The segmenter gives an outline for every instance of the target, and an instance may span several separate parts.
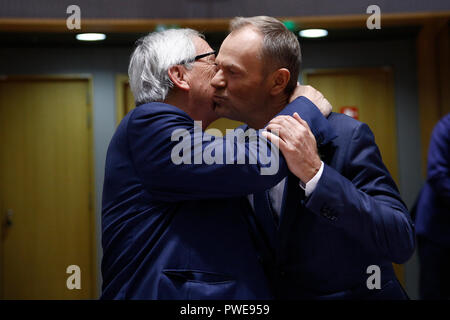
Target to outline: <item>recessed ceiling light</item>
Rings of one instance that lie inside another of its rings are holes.
[[[82,41],[100,41],[105,39],[106,37],[106,35],[102,33],[81,33],[83,34],[78,34],[76,35],[76,39]]]
[[[300,36],[306,38],[317,38],[324,37],[328,35],[328,31],[324,29],[304,29],[306,30],[301,30],[299,33]]]

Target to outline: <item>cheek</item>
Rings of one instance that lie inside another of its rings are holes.
[[[202,69],[201,76],[210,83],[211,81],[214,77],[216,73],[214,68],[210,66],[209,67]]]
[[[228,93],[229,97],[233,100],[236,105],[239,104],[244,104],[248,103],[249,98],[255,89],[244,82],[242,81],[231,80],[233,81],[228,81],[227,86]]]
[[[201,75],[200,74],[202,81],[202,86],[204,90],[204,91],[213,92],[214,89],[211,84],[211,81],[215,75],[215,72],[211,72],[211,71],[206,70],[204,71],[203,71]]]

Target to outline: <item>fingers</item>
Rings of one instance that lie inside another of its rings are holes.
[[[302,125],[305,127],[308,133],[312,138],[312,139],[316,140],[316,139],[311,129],[310,128],[308,123],[299,116],[297,112],[295,112],[293,116],[295,120],[296,120]]]
[[[266,128],[266,129],[278,131],[278,135],[284,140],[289,139],[293,139],[293,136],[300,134],[301,134],[302,131],[306,130],[305,128],[300,125],[299,124],[294,118],[290,117],[285,117],[287,118],[281,118],[269,123],[269,124]]]
[[[300,142],[300,138],[298,137],[304,136],[304,132],[303,134],[300,130],[297,130],[291,126],[287,125],[271,124],[266,128],[269,130],[273,131],[277,133],[279,138],[283,141],[286,147],[293,146]]]
[[[305,91],[303,95],[306,97],[318,107],[322,114],[326,117],[330,114],[332,110],[332,106],[329,102],[323,95],[322,93],[311,86],[305,86]]]
[[[287,143],[291,138],[292,140],[292,130],[290,130],[284,125],[273,123],[274,124],[269,124],[266,128],[266,130],[270,130],[272,133],[272,134],[276,135],[285,142]]]
[[[309,124],[304,120],[301,118],[297,112],[295,112],[293,116],[293,118],[297,120],[298,122],[309,130],[310,130]]]
[[[320,91],[309,85],[303,86],[305,85],[298,85],[294,91],[289,101],[292,102],[296,97],[303,96],[307,98],[316,105],[324,116],[327,117],[331,113],[332,109],[331,104],[326,99]]]
[[[272,130],[278,133],[279,138],[286,144],[284,145],[289,149],[297,148],[304,143],[304,138],[309,135],[308,131],[298,123],[295,119],[291,117],[291,121],[295,124],[286,123],[281,125],[279,124],[271,124],[265,129]]]
[[[300,118],[300,116],[296,113],[293,115],[297,114],[297,117],[285,116],[279,116],[273,119],[268,123],[271,124],[276,124],[287,130],[295,132],[295,131],[310,130],[308,125],[307,122]]]
[[[332,111],[332,106],[330,102],[324,97],[323,100],[324,105],[326,105],[326,108],[328,112],[327,117]]]
[[[289,100],[289,102],[291,102],[297,98],[301,96],[306,96],[306,94],[305,92],[309,91],[308,90],[307,86],[302,85],[298,82],[297,81],[297,85],[290,97]]]
[[[273,130],[278,130],[281,138],[285,140],[287,139],[294,140],[295,136],[304,135],[305,131],[308,130],[305,126],[298,122],[299,121],[290,116],[281,116],[272,120],[266,128]]]
[[[283,126],[279,124],[275,123],[272,123],[267,126],[266,126],[265,130],[270,131],[275,134],[275,135],[280,136],[280,131],[282,130]]]
[[[309,139],[316,141],[315,137],[307,122],[300,117],[296,111],[293,116],[279,116],[273,119],[269,123],[266,129],[275,131],[281,139],[285,142],[287,146],[298,146],[304,142],[300,142],[306,137],[309,136],[308,140]]]
[[[296,120],[291,116],[285,115],[281,115],[272,119],[269,123],[270,124],[288,125],[292,126],[298,126],[298,124]]]
[[[286,143],[278,136],[271,132],[267,131],[262,131],[261,135],[271,142],[273,144],[274,144],[283,152],[287,147]]]

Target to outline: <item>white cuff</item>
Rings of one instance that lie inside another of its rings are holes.
[[[310,196],[315,189],[321,177],[323,171],[324,165],[323,161],[321,161],[321,166],[319,170],[313,178],[305,184],[300,180],[299,184],[301,188],[305,191],[305,196],[308,197]]]

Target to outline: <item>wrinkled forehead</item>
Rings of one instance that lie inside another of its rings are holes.
[[[196,55],[201,54],[213,51],[212,49],[206,41],[207,40],[205,40],[197,36],[193,38],[193,40],[196,50]]]
[[[227,63],[237,64],[246,69],[256,67],[260,67],[262,62],[261,57],[262,59],[261,53],[263,41],[263,36],[251,27],[246,27],[234,31],[227,36],[221,45],[216,62],[221,63]]]
[[[246,26],[231,32],[224,41],[224,43],[227,47],[231,46],[235,46],[240,48],[246,52],[252,51],[256,52],[261,50],[263,43],[264,36],[253,26]]]

